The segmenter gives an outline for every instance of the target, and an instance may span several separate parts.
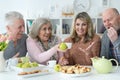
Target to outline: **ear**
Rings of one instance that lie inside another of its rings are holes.
[[[11,32],[10,26],[6,26],[7,33]]]
[[[6,26],[6,30],[9,31],[9,26]]]

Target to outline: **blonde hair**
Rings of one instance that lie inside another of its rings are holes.
[[[92,21],[89,15],[85,12],[80,12],[82,13],[78,13],[75,17],[73,21],[72,28],[72,32],[70,37],[71,37],[73,42],[76,42],[80,40],[82,38],[78,37],[78,36],[75,29],[75,23],[77,19],[79,19],[83,21],[86,21],[88,26],[87,35],[86,33],[84,42],[86,42],[92,39],[95,33],[94,30]]]

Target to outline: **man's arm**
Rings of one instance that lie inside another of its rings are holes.
[[[8,47],[7,47],[4,52],[4,56],[5,60],[6,60],[13,57],[15,55],[16,51],[13,43],[11,41],[8,43]]]
[[[113,43],[114,47],[114,51],[116,59],[119,61],[120,64],[120,35],[117,40]]]

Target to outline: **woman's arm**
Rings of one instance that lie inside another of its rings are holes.
[[[27,40],[27,46],[28,54],[31,58],[40,63],[46,62],[46,61],[50,59],[50,57],[56,53],[57,51],[58,45],[54,46],[50,49],[47,51],[45,51],[43,50],[41,45],[37,44],[37,42],[31,38],[29,37]]]

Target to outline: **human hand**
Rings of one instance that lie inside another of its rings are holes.
[[[108,33],[107,34],[112,43],[118,39],[118,35],[116,30],[112,27],[111,26],[108,30]]]
[[[62,50],[58,48],[57,51],[62,52],[63,52],[63,53],[67,51],[69,49],[63,50]]]
[[[20,53],[19,52],[15,54],[12,58],[17,58],[18,57]]]
[[[62,52],[66,52],[68,50],[67,45],[63,45],[60,43],[59,45],[58,43],[57,51]]]
[[[59,61],[59,64],[63,66],[64,65],[65,65],[69,64],[68,60],[66,58],[62,57],[61,57]]]
[[[83,49],[79,47],[79,50],[83,52],[87,55],[89,54],[89,51],[85,49]]]
[[[86,49],[83,49],[79,47],[79,50],[83,52],[87,55],[89,55],[91,48],[95,43],[96,42],[92,42]]]

